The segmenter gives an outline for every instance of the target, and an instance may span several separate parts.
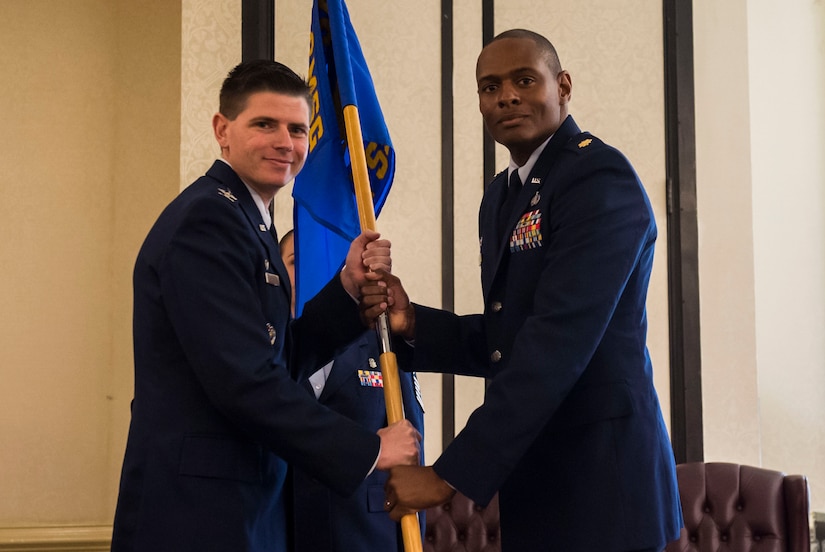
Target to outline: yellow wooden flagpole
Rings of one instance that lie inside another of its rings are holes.
[[[356,106],[348,105],[343,107],[343,112],[350,157],[361,230],[377,230],[364,148],[359,114]],[[381,346],[380,365],[381,369],[388,424],[392,424],[405,418],[404,414],[396,354],[391,350],[390,329],[386,313],[382,313],[377,322],[377,329]],[[418,514],[409,514],[402,517],[401,524],[405,552],[423,552]]]

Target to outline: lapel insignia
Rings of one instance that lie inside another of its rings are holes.
[[[270,261],[267,259],[265,259],[265,270],[268,271],[269,271],[270,267]]]
[[[541,198],[540,193],[537,191],[533,197],[530,202],[530,206],[532,207],[536,206],[539,202]]]
[[[260,224],[259,225],[259,230],[266,233],[267,229],[265,225],[265,224],[262,223]]]
[[[533,177],[531,180],[531,184],[540,185],[541,183],[541,179],[537,177]]]
[[[583,140],[578,144],[579,149],[580,148],[584,148],[588,146],[592,143],[592,139],[588,139],[590,138]]]
[[[276,339],[276,332],[274,327],[270,323],[266,323],[266,327],[270,340],[270,344],[274,346]]]
[[[230,190],[222,188],[218,188],[218,193],[227,199],[234,203],[235,202],[237,201],[237,198]]]
[[[372,370],[364,370],[358,369],[358,375],[361,386],[381,388],[383,387],[383,381],[381,372]]]
[[[279,286],[280,284],[280,279],[278,275],[270,272],[266,272],[265,275],[265,280],[267,284],[275,286]]]

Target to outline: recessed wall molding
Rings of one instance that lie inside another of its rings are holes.
[[[61,526],[0,528],[0,552],[88,552],[109,551],[111,546],[112,527],[108,525],[99,526]]]

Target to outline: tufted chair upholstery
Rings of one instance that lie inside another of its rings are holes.
[[[426,510],[426,527],[423,543],[423,552],[501,552],[498,499],[497,494],[484,509],[460,493],[456,493],[449,503]]]
[[[809,506],[809,489],[806,477],[801,475],[786,475],[781,472],[738,464],[697,462],[677,465],[677,475],[685,524],[680,535],[680,540],[670,543],[664,552],[806,552],[810,550]]]

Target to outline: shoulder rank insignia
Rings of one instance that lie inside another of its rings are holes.
[[[588,138],[589,139],[582,140],[578,145],[579,148],[584,148],[588,146],[592,143],[592,139]]]
[[[222,188],[218,188],[218,193],[229,200],[234,203],[237,199],[237,198],[230,190]]]

